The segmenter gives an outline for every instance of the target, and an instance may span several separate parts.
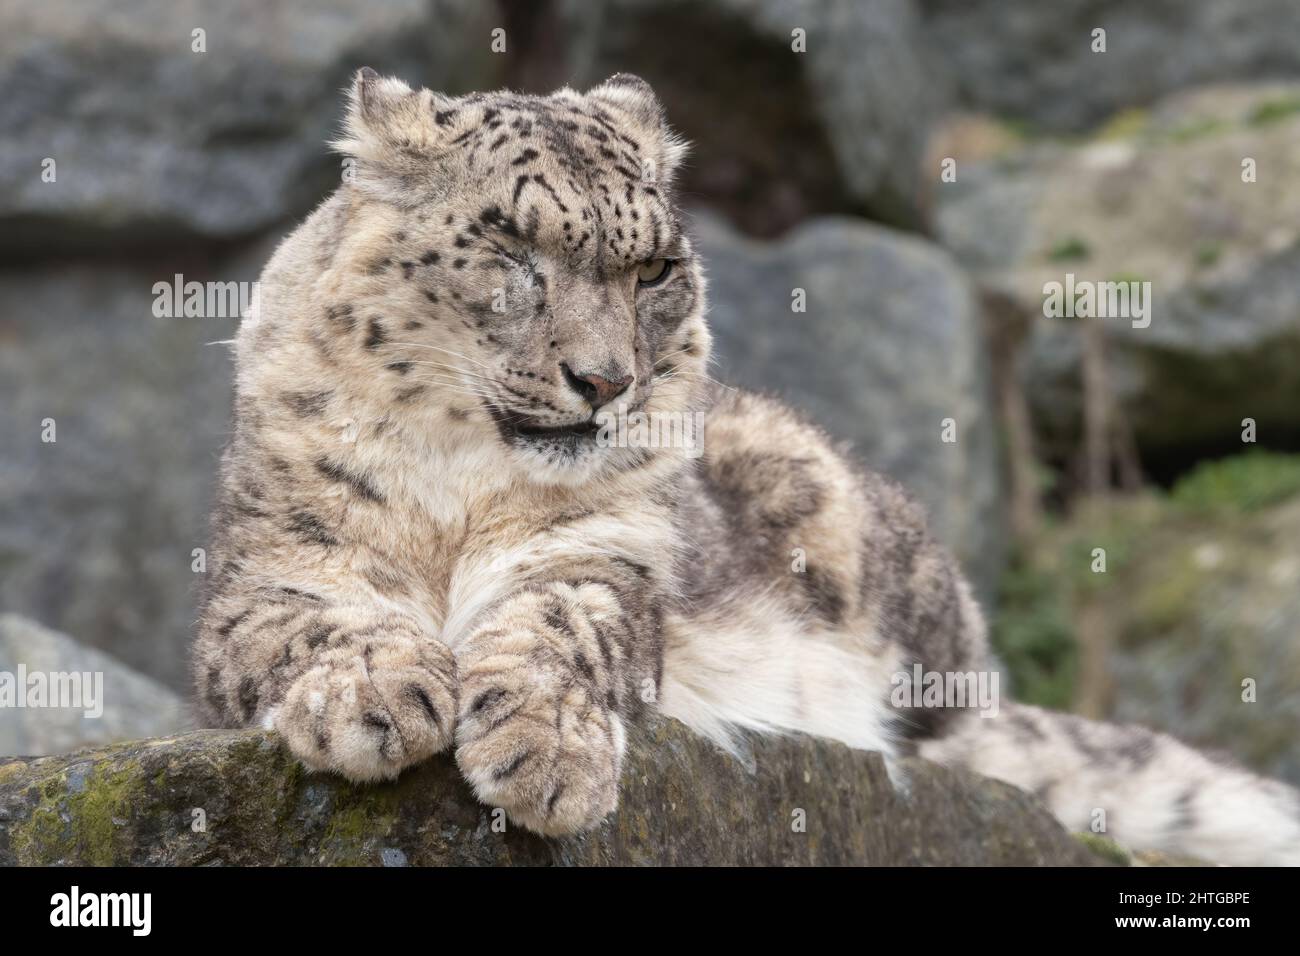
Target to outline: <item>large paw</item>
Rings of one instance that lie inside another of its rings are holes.
[[[482,802],[505,809],[513,821],[537,833],[556,836],[593,828],[615,808],[625,735],[622,723],[598,692],[590,675],[572,666],[556,652],[522,636],[496,640],[470,651],[461,660],[460,709],[456,732],[458,765]]]
[[[291,686],[272,723],[296,756],[311,769],[334,771],[356,782],[395,778],[405,767],[419,762],[448,746],[453,738],[457,701],[456,662],[448,649],[434,641],[376,640],[363,647],[333,650],[319,664],[301,675]]]

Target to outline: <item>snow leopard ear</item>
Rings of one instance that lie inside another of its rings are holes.
[[[617,73],[588,92],[588,96],[605,101],[621,109],[641,125],[651,129],[657,128],[664,123],[664,108],[649,83],[637,75],[629,73]]]
[[[648,82],[635,74],[617,73],[604,82],[588,91],[587,96],[612,106],[621,111],[637,125],[657,135],[660,148],[660,160],[665,176],[669,177],[685,158],[689,150],[689,144],[672,130],[667,122],[664,107]]]
[[[408,186],[430,174],[430,161],[438,156],[446,147],[446,128],[434,119],[452,101],[426,89],[415,90],[399,79],[381,76],[371,68],[365,66],[356,73],[348,94],[342,136],[331,144],[334,149],[356,160],[358,181],[375,185],[385,181],[402,181]]]

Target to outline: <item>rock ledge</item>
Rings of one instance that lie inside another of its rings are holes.
[[[906,794],[894,792],[878,754],[857,752],[831,742],[801,738],[757,740],[747,762],[732,760],[673,721],[660,720],[637,734],[624,776],[621,809],[591,834],[558,840],[542,839],[504,822],[504,815],[477,803],[449,756],[442,755],[387,785],[357,786],[302,770],[271,734],[254,731],[204,731],[43,758],[0,758],[0,864],[9,865],[788,865],[1097,865],[1101,860],[1063,830],[1032,797],[1010,786],[916,760],[903,762],[909,781]]]

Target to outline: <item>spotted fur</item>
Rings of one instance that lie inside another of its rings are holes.
[[[212,725],[275,727],[304,764],[364,781],[384,778],[447,748],[481,798],[541,834],[592,828],[614,808],[629,726],[655,706],[731,748],[742,731],[809,732],[894,755],[928,739],[955,740],[995,723],[890,704],[891,676],[917,662],[934,671],[990,668],[981,614],[953,560],[928,534],[922,512],[895,483],[856,467],[818,431],[775,402],[716,385],[707,374],[711,340],[704,319],[705,277],[672,199],[672,180],[685,152],[644,81],[621,74],[586,93],[441,95],[362,71],[352,87],[344,133],[345,183],[280,247],[264,271],[258,309],[238,331],[234,434],[222,462],[208,582],[193,658],[198,701]],[[613,447],[593,435],[596,410],[706,416],[702,459],[679,447]],[[1020,710],[1002,726],[1100,765],[1087,729],[1076,739],[1061,719]],[[1208,810],[1201,790],[1182,789],[1159,806],[1171,833],[1201,829]],[[1132,759],[1154,761],[1179,745],[1156,737],[1140,739]],[[1008,778],[1036,787],[1042,763],[1005,768]],[[1074,804],[1057,803],[1070,774],[1062,769],[1047,797],[1073,822]],[[1108,729],[1097,752],[1123,751],[1136,739]],[[954,763],[980,748],[934,749],[932,754]]]

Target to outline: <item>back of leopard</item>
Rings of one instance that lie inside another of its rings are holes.
[[[586,93],[437,95],[362,70],[352,89],[343,141],[354,175],[278,248],[263,274],[259,310],[238,332],[234,436],[224,456],[206,594],[193,657],[200,710],[211,725],[275,727],[304,764],[364,781],[385,778],[448,748],[479,796],[538,833],[566,833],[594,826],[614,808],[629,723],[654,705],[728,747],[741,731],[816,733],[891,755],[913,751],[1036,789],[1069,827],[1086,828],[1093,807],[1110,807],[1110,833],[1126,842],[1226,861],[1300,862],[1300,802],[1289,788],[1213,763],[1159,734],[1095,724],[1010,704],[989,720],[959,709],[897,705],[898,673],[991,671],[982,616],[953,560],[928,534],[921,510],[892,482],[857,468],[819,432],[776,403],[711,381],[703,273],[673,201],[673,176],[685,153],[644,81],[621,74]],[[703,457],[688,442],[624,440],[631,420],[684,425],[704,418]]]

